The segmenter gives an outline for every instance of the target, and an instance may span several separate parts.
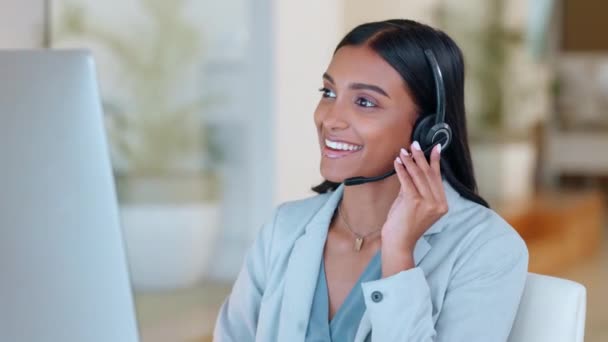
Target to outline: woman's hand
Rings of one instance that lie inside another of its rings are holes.
[[[440,171],[440,144],[436,145],[431,152],[430,165],[427,161],[418,143],[414,142],[411,147],[411,154],[404,149],[401,150],[400,156],[395,159],[394,164],[401,186],[399,193],[392,205],[382,229],[382,262],[383,276],[388,276],[414,267],[413,252],[415,244],[428,229],[448,211],[448,207]]]

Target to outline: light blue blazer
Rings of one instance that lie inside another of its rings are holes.
[[[474,342],[500,342],[507,341],[523,290],[527,272],[528,256],[526,245],[514,229],[494,211],[462,197],[444,180],[449,211],[429,228],[416,244],[414,254],[416,267],[389,277],[360,284],[367,308],[357,328],[355,342],[362,342],[370,331],[374,342],[419,341]],[[246,255],[245,261],[229,296],[222,305],[214,330],[214,342],[278,341],[283,342],[297,342],[304,341],[321,261],[330,221],[343,192],[342,184],[336,191],[301,200],[283,203],[274,212],[271,220],[264,225]]]

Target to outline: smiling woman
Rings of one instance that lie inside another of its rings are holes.
[[[318,194],[307,199],[284,203],[275,210],[273,217],[262,229],[250,250],[231,294],[222,307],[215,328],[215,341],[507,341],[523,290],[527,272],[528,255],[525,243],[512,227],[496,214],[478,194],[468,146],[464,102],[464,70],[462,53],[453,40],[441,31],[410,20],[390,20],[360,25],[347,34],[339,44],[322,78],[321,96],[314,116],[321,156],[320,172],[326,181],[313,188]],[[437,124],[449,130],[449,139],[435,140]],[[367,177],[368,181],[353,184],[347,181],[354,176]]]
[[[336,99],[336,83],[334,76],[340,78],[345,72],[349,79],[356,79],[345,90],[350,91],[353,103],[359,112],[374,110],[377,116],[383,112],[384,125],[391,125],[392,130],[383,130],[396,139],[395,147],[388,151],[395,155],[401,146],[406,146],[414,142],[410,138],[414,127],[426,117],[435,111],[436,98],[432,96],[435,92],[431,90],[435,86],[424,54],[412,52],[427,49],[434,51],[441,51],[439,63],[442,71],[443,82],[446,86],[447,99],[446,122],[454,132],[456,139],[448,151],[444,150],[441,167],[444,175],[462,196],[487,207],[488,203],[478,195],[467,138],[466,119],[464,104],[464,63],[461,51],[451,38],[441,31],[420,29],[414,22],[394,20],[363,25],[352,31],[342,39],[335,51],[334,58],[327,71],[323,75],[324,86],[321,90],[323,98],[320,102],[316,114],[317,119],[327,109],[328,99]],[[327,179],[322,183],[312,189],[319,193],[337,189],[340,182]],[[390,122],[392,114],[392,120],[401,119],[410,119],[407,123]],[[383,169],[387,170],[392,167],[385,162]],[[342,69],[335,69],[338,62]],[[391,99],[390,92],[396,100]],[[386,158],[378,158],[382,160],[391,160]],[[360,173],[364,175],[377,173]],[[360,170],[351,170],[355,173]]]

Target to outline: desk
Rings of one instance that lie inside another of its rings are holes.
[[[135,293],[135,302],[141,342],[206,342],[210,340],[217,313],[223,301],[231,290],[231,284],[206,283],[198,287],[168,292],[148,293]]]

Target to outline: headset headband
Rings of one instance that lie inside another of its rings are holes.
[[[436,114],[435,124],[443,123],[445,119],[445,105],[446,99],[444,84],[442,75],[441,70],[433,52],[429,49],[427,49],[424,51],[430,66],[432,70],[435,83],[437,101]]]

